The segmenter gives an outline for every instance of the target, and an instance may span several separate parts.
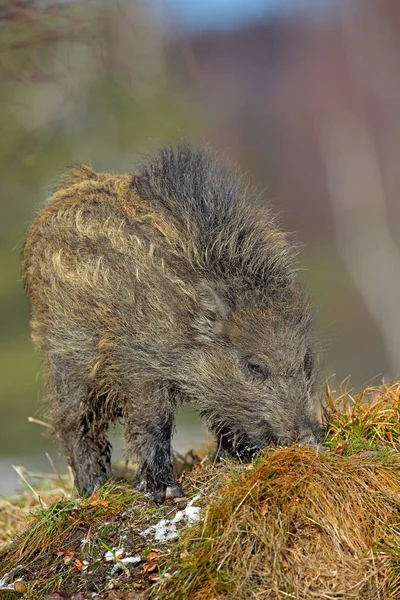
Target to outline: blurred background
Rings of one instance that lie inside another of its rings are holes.
[[[324,348],[326,373],[334,390],[349,376],[348,386],[358,388],[373,378],[388,379],[400,374],[400,45],[400,2],[394,0],[66,0],[0,0],[0,186],[0,372],[0,493],[11,493],[17,477],[10,464],[22,463],[29,469],[49,469],[44,452],[59,460],[59,448],[43,436],[44,427],[28,421],[29,416],[40,419],[41,384],[38,358],[29,338],[29,309],[20,280],[20,252],[27,226],[50,190],[57,175],[71,162],[89,162],[96,170],[130,171],[142,153],[150,151],[163,142],[175,142],[183,137],[207,143],[234,158],[279,210],[282,223],[302,243],[302,274],[319,308],[317,324]],[[198,444],[203,434],[191,412],[181,412],[175,446],[180,450]]]

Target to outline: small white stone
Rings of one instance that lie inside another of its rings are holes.
[[[113,548],[112,551],[109,551],[105,553],[104,559],[107,561],[113,561],[125,552],[124,548],[116,549],[118,548]]]
[[[120,559],[123,564],[127,564],[131,563],[132,564],[141,562],[141,560],[142,560],[140,556],[130,556]]]
[[[89,561],[85,560],[82,561],[83,564],[82,571],[86,571],[87,570],[89,565]]]
[[[176,524],[184,520],[191,524],[200,518],[200,507],[196,507],[192,506],[194,502],[200,498],[200,494],[194,497],[183,510],[178,510],[172,520],[162,519],[155,525],[150,527],[142,532],[141,535],[145,537],[153,536],[155,540],[162,542],[175,540],[179,537]]]
[[[191,506],[187,506],[184,512],[187,519],[189,523],[192,523],[200,519],[200,507]]]

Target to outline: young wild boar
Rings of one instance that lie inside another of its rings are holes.
[[[293,251],[267,209],[237,175],[205,151],[182,144],[175,150],[165,147],[130,175],[98,174],[83,165],[68,172],[30,229],[24,250],[23,281],[33,309],[33,340],[42,352],[52,406],[52,424],[74,474],[76,487],[81,494],[92,492],[111,477],[108,424],[123,416],[127,446],[138,460],[137,487],[158,502],[183,495],[171,465],[171,439],[175,408],[182,401],[195,407],[215,433],[220,456],[228,454],[247,461],[267,444],[316,443],[320,427],[314,412],[315,365],[309,300],[298,283]]]

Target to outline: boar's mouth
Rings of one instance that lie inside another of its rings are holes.
[[[277,445],[278,439],[273,433],[269,425],[263,424],[262,431],[262,436],[257,436],[257,439],[252,438],[247,434],[245,430],[225,424],[220,424],[215,429],[218,441],[218,454],[221,456],[229,455],[244,462],[251,462],[262,448],[267,446],[272,443]]]
[[[276,446],[288,446],[297,442],[300,446],[313,447],[321,451],[327,450],[320,442],[319,436],[309,432],[295,438],[289,439],[277,436],[269,422],[266,420],[262,420],[259,426],[256,438],[251,436],[243,429],[236,427],[227,423],[219,424],[214,428],[218,442],[217,453],[220,458],[228,456],[238,459],[243,462],[251,462],[262,449],[272,444]]]

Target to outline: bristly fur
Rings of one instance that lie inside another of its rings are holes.
[[[182,144],[175,150],[171,147],[162,148],[158,156],[144,163],[134,184],[134,188],[138,195],[162,209],[190,235],[190,245],[189,252],[200,268],[205,270],[208,276],[225,279],[231,287],[239,280],[240,285],[244,282],[249,290],[268,290],[268,297],[273,297],[289,285],[293,278],[295,247],[286,243],[286,234],[279,230],[270,211],[244,180],[241,174],[219,161],[203,148],[193,149],[189,144]]]
[[[312,308],[296,277],[295,250],[275,223],[270,211],[237,173],[207,151],[182,144],[175,150],[168,146],[142,164],[133,175],[117,176],[78,166],[68,172],[32,226],[24,249],[23,280],[33,308],[32,337],[43,353],[53,417],[53,426],[62,443],[80,493],[90,492],[111,476],[108,424],[123,414],[128,446],[139,462],[137,486],[158,501],[183,493],[173,475],[170,458],[174,410],[178,401],[188,401],[205,417],[217,436],[220,455],[228,453],[247,460],[269,442],[289,443],[296,439],[313,443],[320,427],[312,411],[317,369],[311,331]]]

